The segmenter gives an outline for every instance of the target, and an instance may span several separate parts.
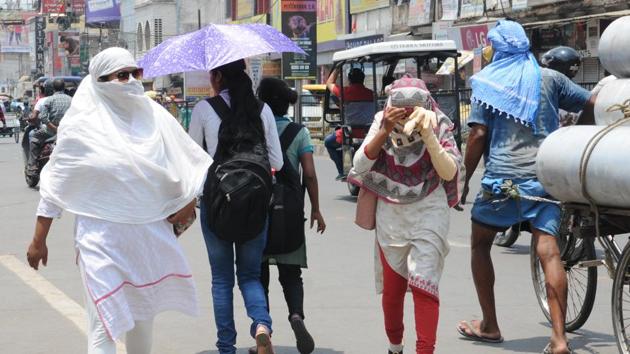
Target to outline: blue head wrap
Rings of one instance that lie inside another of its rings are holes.
[[[541,92],[541,70],[533,54],[529,51],[530,43],[522,26],[515,22],[507,20],[500,20],[494,29],[490,30],[488,36],[495,53],[492,62],[482,70],[471,78],[472,94],[472,99],[491,109],[501,112],[508,118],[514,119],[518,122],[531,127],[536,132],[536,121]]]

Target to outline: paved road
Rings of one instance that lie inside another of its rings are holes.
[[[74,258],[72,235],[73,217],[68,213],[54,223],[49,240],[49,265],[36,273],[25,269],[25,250],[31,238],[38,193],[24,186],[21,170],[21,159],[17,144],[7,138],[0,138],[0,177],[2,193],[0,197],[0,294],[0,353],[16,354],[59,353],[84,353],[85,335],[74,323],[81,323],[82,315],[76,304],[83,304],[80,281]],[[305,273],[306,303],[306,323],[316,340],[318,354],[371,354],[386,353],[387,341],[383,330],[380,297],[375,294],[373,276],[373,234],[353,226],[354,200],[348,197],[344,185],[332,181],[334,174],[331,162],[323,158],[317,158],[323,212],[328,224],[328,230],[324,236],[308,234],[309,268]],[[470,224],[467,209],[465,213],[451,212],[450,251],[441,283],[441,313],[437,353],[540,353],[547,342],[549,329],[535,299],[529,273],[529,237],[524,237],[511,249],[493,249],[493,255],[497,273],[496,293],[500,320],[506,342],[501,345],[486,345],[467,342],[458,338],[454,327],[458,320],[478,318],[479,311],[470,273],[468,239]],[[209,265],[199,226],[195,226],[180,239],[192,266],[201,305],[201,317],[191,318],[175,313],[161,314],[156,321],[153,354],[217,354],[214,345],[216,339],[211,310]],[[598,295],[593,313],[583,329],[569,337],[578,353],[616,353],[610,317],[610,294],[611,282],[605,272],[600,271]],[[296,353],[280,287],[275,282],[271,289],[272,315],[274,319],[274,341],[278,354]],[[235,306],[239,353],[243,353],[252,342],[246,334],[249,327],[242,301],[237,294]],[[414,341],[411,297],[406,304],[406,325],[405,343],[412,349]]]

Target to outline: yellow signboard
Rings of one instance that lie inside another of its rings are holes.
[[[350,13],[353,14],[364,12],[375,9],[387,7],[389,6],[390,2],[389,0],[350,0]]]
[[[317,0],[317,42],[320,43],[336,40],[338,35],[346,34],[346,1],[342,0]]]

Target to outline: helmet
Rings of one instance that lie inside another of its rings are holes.
[[[53,84],[53,80],[51,79],[47,79],[42,86],[43,88],[43,92],[45,96],[50,96],[54,93]]]
[[[352,68],[348,74],[348,80],[352,83],[363,83],[364,79],[365,79],[365,75],[361,69],[354,67],[356,68]]]
[[[579,70],[581,63],[581,56],[575,49],[564,46],[559,46],[550,50],[543,55],[541,60],[542,66],[562,73],[568,77],[573,79]]]

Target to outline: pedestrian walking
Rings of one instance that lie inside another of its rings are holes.
[[[417,340],[415,352],[419,354],[434,354],[439,313],[439,294],[438,287],[446,256],[449,251],[447,237],[449,226],[449,208],[457,205],[463,182],[461,156],[452,133],[453,125],[449,118],[440,111],[422,80],[405,77],[394,82],[388,90],[390,96],[384,111],[378,113],[363,144],[354,156],[354,167],[349,176],[349,181],[361,187],[357,208],[357,224],[368,229],[376,229],[376,241],[375,254],[377,291],[382,294],[382,305],[385,322],[385,331],[389,340],[389,354],[399,354],[403,352],[403,307],[405,295],[409,288],[413,296]]]
[[[204,191],[204,200],[201,205],[201,217],[202,229],[208,253],[212,276],[212,297],[218,339],[216,345],[221,354],[235,354],[236,332],[233,313],[233,292],[235,274],[249,316],[252,320],[250,334],[256,341],[258,354],[273,354],[270,338],[272,329],[272,321],[267,309],[264,290],[260,280],[261,264],[267,237],[266,223],[269,200],[259,200],[263,209],[253,214],[246,209],[240,210],[239,215],[223,215],[217,218],[213,216],[220,211],[211,200],[216,194],[206,195],[218,189],[207,182]],[[201,146],[205,146],[207,151],[217,161],[209,173],[208,179],[214,181],[219,177],[210,175],[233,157],[241,153],[249,154],[248,160],[255,159],[267,169],[264,176],[257,175],[255,180],[271,179],[271,168],[279,170],[283,167],[282,153],[273,114],[270,108],[257,100],[252,89],[252,81],[246,73],[245,60],[238,60],[210,70],[210,82],[213,89],[218,95],[208,100],[200,101],[193,109],[189,131],[192,138]],[[245,227],[248,232],[254,229],[252,225],[263,219],[259,232],[252,237],[240,237],[244,235],[240,230]],[[265,186],[258,188],[240,188],[246,198],[248,193],[260,192]],[[233,219],[233,224],[227,223],[227,228],[220,228],[219,224]],[[227,198],[233,197],[228,193]]]
[[[276,125],[280,139],[284,162],[282,170],[276,172],[276,183],[284,183],[293,195],[284,197],[299,201],[289,210],[284,210],[281,219],[292,217],[289,229],[270,230],[270,238],[283,238],[274,241],[287,246],[270,249],[268,245],[268,254],[263,258],[261,278],[269,306],[270,264],[276,264],[279,274],[279,279],[289,312],[288,318],[295,335],[297,350],[303,354],[313,352],[315,345],[312,337],[307,330],[304,323],[304,290],[302,278],[302,268],[307,268],[307,259],[304,229],[304,190],[302,186],[306,187],[311,205],[311,229],[317,222],[317,232],[323,233],[327,227],[319,208],[319,197],[317,177],[313,157],[314,150],[308,129],[292,121],[287,116],[289,105],[297,102],[297,93],[289,88],[283,80],[267,78],[261,81],[258,90],[258,97],[270,107],[275,117]],[[303,184],[299,176],[302,170]]]
[[[471,268],[483,316],[482,321],[461,321],[456,328],[462,336],[473,341],[501,343],[503,339],[497,320],[493,288],[495,276],[490,251],[496,234],[519,222],[529,222],[533,233],[535,247],[530,251],[538,253],[545,275],[548,302],[552,321],[552,335],[544,353],[571,353],[564,330],[566,308],[567,280],[560,256],[556,238],[559,232],[560,208],[551,203],[509,198],[516,191],[520,196],[547,197],[547,193],[537,179],[535,162],[538,148],[547,136],[560,127],[559,108],[572,112],[583,110],[582,123],[592,116],[594,97],[560,72],[540,67],[530,50],[530,43],[521,24],[502,19],[488,34],[494,53],[493,61],[480,72],[471,78],[472,93],[472,110],[468,123],[471,128],[465,156],[466,174],[463,203],[468,190],[468,184],[482,156],[484,156],[485,170],[481,183],[481,190],[475,199],[471,214],[472,224],[471,247]]]
[[[115,340],[125,337],[127,352],[131,354],[149,354],[151,349],[154,316],[161,312],[173,310],[196,316],[198,311],[195,288],[190,270],[182,249],[177,242],[175,226],[184,226],[190,222],[194,214],[196,196],[200,194],[211,158],[193,142],[168,112],[145,96],[133,55],[123,48],[108,48],[91,59],[88,76],[84,78],[58,131],[57,145],[42,173],[35,234],[27,254],[30,266],[37,270],[40,262],[47,266],[48,256],[46,240],[53,218],[59,218],[63,209],[76,215],[75,244],[78,265],[83,282],[88,320],[88,354],[112,354],[116,352]]]

